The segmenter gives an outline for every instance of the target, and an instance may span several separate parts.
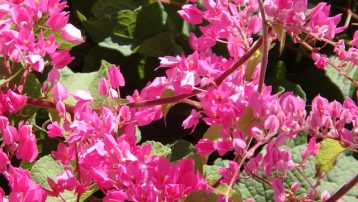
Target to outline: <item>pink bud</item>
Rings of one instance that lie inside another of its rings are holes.
[[[99,81],[98,86],[98,91],[100,95],[105,96],[108,94],[109,90],[109,86],[107,80],[103,78],[102,77]]]
[[[259,32],[260,29],[262,24],[260,18],[258,16],[254,15],[251,19],[249,23],[248,29],[251,33],[255,34]]]
[[[108,76],[110,83],[111,87],[115,89],[119,87],[119,86],[123,86],[125,85],[125,81],[121,72],[120,71],[119,67],[112,65],[112,66],[108,71]]]
[[[294,182],[291,186],[291,190],[292,192],[296,192],[300,187],[300,183],[298,182]]]
[[[94,99],[91,95],[89,91],[80,90],[76,90],[73,94],[72,92],[72,95],[76,100],[81,101],[92,101]]]
[[[82,39],[81,31],[74,26],[72,24],[68,23],[61,29],[61,33],[60,35],[62,38],[63,39],[69,42],[76,44],[80,44],[84,42],[83,37]]]
[[[330,193],[327,191],[323,191],[320,196],[322,202],[323,202],[327,201],[330,197]]]
[[[29,64],[31,64],[32,69],[38,72],[42,73],[44,69],[44,61],[42,57],[38,54],[30,54],[26,56],[26,62]]]

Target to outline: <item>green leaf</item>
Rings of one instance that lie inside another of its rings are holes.
[[[337,157],[343,152],[346,151],[346,148],[342,147],[339,141],[330,139],[329,140],[328,138],[323,141],[317,154],[316,159],[315,166],[316,164],[316,177],[320,176],[322,173],[326,173],[332,169],[335,165]]]
[[[166,126],[166,118],[168,113],[170,109],[171,108],[176,104],[174,103],[169,103],[167,104],[163,104],[161,109],[163,116],[163,118],[165,126]],[[170,89],[167,89],[163,91],[161,98],[167,98],[175,95],[174,91]]]
[[[117,26],[115,29],[114,34],[121,37],[128,38],[133,38],[134,31],[135,29],[138,12],[137,10],[133,11],[129,10],[122,10],[117,13]]]
[[[155,156],[162,157],[160,156],[168,157],[170,155],[171,151],[170,147],[164,145],[159,142],[153,141],[147,141],[143,143],[143,145],[148,144],[150,144],[152,146],[152,150],[150,154],[153,155],[157,155]]]
[[[171,162],[173,162],[184,158],[185,157],[190,156],[188,155],[194,154],[195,150],[193,144],[185,140],[179,140],[175,142],[172,148],[172,152],[169,158]]]
[[[129,56],[136,52],[137,49],[139,44],[140,44],[139,41],[132,39],[128,39],[115,36],[111,36],[106,38],[102,41],[97,44],[101,47],[112,49],[115,50],[119,52],[124,56]]]
[[[89,90],[92,95],[97,94],[97,90],[90,89],[91,84],[96,83],[98,83],[97,72],[85,73],[75,73],[71,71],[68,67],[65,68],[60,70],[60,82],[67,88],[69,93],[72,93],[77,90]],[[69,97],[65,102],[65,103],[70,104],[74,104],[77,102],[71,97],[73,96],[69,96]]]
[[[12,80],[20,73],[24,70],[23,69],[19,69],[16,73],[7,78],[3,79],[0,79],[0,88],[4,85],[11,81]]]
[[[144,4],[144,1],[142,0],[97,0],[97,2],[93,5],[92,9],[92,13],[97,17],[103,16],[105,15],[114,13],[120,10],[133,10]]]
[[[37,78],[33,73],[29,73],[26,79],[24,86],[23,93],[30,97],[35,98],[40,98],[42,95],[42,86],[40,82],[39,82]],[[22,114],[27,115],[34,115],[38,109],[39,108],[31,105],[26,105],[22,110]]]
[[[217,197],[215,193],[209,193],[202,191],[191,192],[186,198],[185,196],[184,202],[215,202],[217,201]]]
[[[111,35],[117,24],[117,15],[115,14],[113,15],[106,15],[100,18],[83,21],[82,24],[86,31],[94,42],[101,42],[106,38]]]
[[[140,143],[141,139],[142,139],[141,132],[138,126],[136,124],[135,128],[136,130],[135,134],[136,138],[136,142],[137,144]]]
[[[343,96],[343,97],[347,96],[349,97],[353,97],[354,93],[356,88],[354,84],[347,79],[334,68],[332,66],[328,65],[327,64],[327,68],[325,72],[326,76],[339,88]],[[347,77],[348,76],[354,80],[358,81],[358,69],[354,67],[347,73]],[[334,57],[330,57],[329,60],[334,62],[337,65],[341,64],[340,63],[340,61]],[[344,70],[344,68],[341,69]]]
[[[173,33],[168,32],[164,32],[157,35],[144,41],[139,47],[137,51],[138,52],[148,56],[157,57],[168,55],[176,55],[180,54],[183,50],[182,49],[175,41],[174,37],[175,37]]]
[[[58,174],[62,174],[64,171],[63,167],[56,163],[56,161],[50,156],[52,155],[48,155],[41,158],[32,166],[31,171],[31,176],[34,181],[41,184],[44,188],[49,189],[50,189],[50,186],[48,185],[47,178],[50,178],[56,181],[55,179]],[[78,195],[73,192],[66,191],[63,193],[61,193],[61,196],[66,200],[64,201],[73,202],[77,201],[77,196]],[[93,186],[86,192],[81,196],[80,201],[84,201],[95,192],[99,189],[95,186]],[[55,202],[59,201],[58,202],[62,201],[62,199],[48,196],[46,201]]]
[[[274,67],[272,71],[272,75],[275,79],[280,80],[285,80],[286,76],[286,66],[284,61],[280,60],[281,61],[278,61],[276,65]]]
[[[239,189],[237,185],[234,185],[234,186],[230,188],[229,185],[225,184],[221,184],[213,191],[218,194],[223,195],[225,196],[228,190],[229,190],[228,196],[230,200],[237,202],[241,202],[242,201],[242,197]]]
[[[156,35],[160,33],[169,31],[169,29],[167,25],[167,18],[168,16],[164,9],[163,5],[162,5],[158,2],[154,3],[145,5],[140,9],[137,17],[136,26],[134,33],[134,38],[145,40],[155,36]]]
[[[295,95],[300,97],[304,100],[306,100],[306,94],[303,90],[301,86],[292,82],[288,80],[281,80],[277,79],[270,77],[272,78],[270,78],[266,80],[267,84],[273,85],[272,86],[272,91],[275,93],[279,92],[282,87],[284,88],[286,92],[292,91]]]

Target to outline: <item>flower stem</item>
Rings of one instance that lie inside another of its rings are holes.
[[[262,23],[263,33],[262,38],[263,36],[263,49],[262,58],[260,75],[259,82],[258,91],[261,92],[262,92],[264,81],[266,73],[267,66],[268,60],[269,36],[267,23],[266,16],[264,9],[263,1],[262,0],[258,0],[258,2],[262,19]]]
[[[345,193],[346,193],[354,186],[358,183],[358,172],[351,180],[344,185],[334,194],[327,200],[325,201],[328,202],[334,202],[341,198]]]

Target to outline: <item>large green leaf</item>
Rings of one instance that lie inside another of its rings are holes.
[[[169,158],[171,162],[173,162],[184,158],[185,157],[190,155],[194,153],[195,151],[194,146],[189,142],[185,140],[179,140],[175,142],[172,148],[172,152]]]
[[[325,139],[322,143],[316,157],[316,176],[320,176],[322,173],[330,171],[334,166],[336,162],[337,157],[343,152],[347,149],[346,148],[342,147],[339,141],[330,139]]]
[[[34,181],[42,185],[45,189],[50,189],[50,186],[48,185],[47,178],[50,178],[56,181],[55,179],[57,174],[62,174],[64,171],[63,167],[56,163],[56,161],[50,156],[52,155],[48,155],[41,158],[32,166],[31,171],[31,176]],[[69,202],[73,202],[77,201],[77,196],[74,192],[66,191],[63,193],[61,193],[61,195],[65,200]],[[81,196],[80,201],[84,201],[95,192],[99,189],[95,186],[93,186],[86,192]],[[46,201],[52,202],[56,202],[63,201],[59,198],[57,198],[48,196]]]
[[[176,55],[180,54],[183,50],[182,49],[175,41],[174,37],[175,37],[173,33],[169,32],[163,32],[151,38],[146,40],[139,46],[138,51],[138,52],[148,56],[157,57],[168,55]]]
[[[343,96],[347,96],[352,97],[356,88],[354,84],[347,79],[340,73],[335,69],[332,66],[328,65],[325,73],[328,78],[339,88]],[[357,81],[358,79],[358,69],[354,67],[353,67],[351,71],[349,71],[347,75]],[[330,57],[329,59],[335,63],[337,65],[339,65],[340,61],[334,57]],[[344,68],[341,69],[344,70]]]
[[[155,36],[156,35],[162,32],[170,31],[167,25],[167,22],[168,16],[164,9],[163,5],[158,2],[155,3],[154,3],[142,6],[142,7],[139,12],[137,17],[136,26],[134,33],[134,37],[140,39],[145,40]]]

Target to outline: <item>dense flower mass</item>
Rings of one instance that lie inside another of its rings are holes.
[[[201,35],[190,33],[189,40],[193,53],[186,55],[160,57],[160,68],[165,70],[165,75],[156,78],[142,89],[134,91],[132,95],[123,95],[120,89],[127,84],[119,66],[111,65],[106,68],[104,77],[99,79],[97,93],[81,89],[70,91],[62,82],[59,70],[64,68],[74,59],[65,44],[75,45],[84,42],[80,30],[70,23],[66,2],[58,0],[24,0],[0,1],[0,34],[1,76],[7,79],[0,80],[0,172],[8,181],[11,192],[6,194],[0,187],[0,201],[44,201],[50,197],[62,198],[66,191],[73,193],[79,199],[94,190],[102,193],[104,201],[179,201],[196,193],[205,194],[213,193],[218,201],[235,201],[233,191],[236,182],[249,177],[260,180],[272,188],[275,201],[312,201],[320,197],[323,202],[332,197],[328,191],[318,193],[314,186],[308,193],[296,195],[301,186],[299,182],[286,183],[285,179],[290,171],[304,169],[309,158],[317,155],[324,139],[335,140],[341,148],[358,151],[358,107],[351,98],[346,97],[343,102],[331,101],[319,95],[314,98],[308,108],[305,100],[291,92],[274,92],[272,87],[263,83],[266,57],[262,57],[265,45],[279,41],[284,48],[283,31],[295,42],[307,48],[317,69],[326,70],[329,65],[349,79],[342,71],[343,66],[353,67],[358,64],[358,30],[354,34],[347,51],[343,40],[331,41],[348,27],[340,26],[341,14],[330,17],[330,4],[320,3],[308,10],[307,0],[248,0],[204,0],[202,5],[192,0],[177,12],[185,22],[198,26]],[[195,144],[193,154],[172,162],[151,143],[140,143],[136,135],[137,127],[147,125],[164,117],[169,104],[179,102],[188,103],[196,107],[182,123],[182,128],[195,131],[200,122],[209,126],[209,131]],[[45,131],[48,137],[59,141],[51,155],[62,171],[41,184],[32,179],[30,172],[22,167],[24,163],[37,162],[39,153],[38,139],[35,134],[35,127]],[[235,155],[215,171],[219,177],[212,183],[198,161],[206,163],[210,156],[223,156]],[[42,128],[30,117],[20,113],[29,105],[51,109],[51,120]],[[27,77],[41,75],[48,78],[42,84],[42,98],[33,98],[23,91]],[[289,143],[305,135],[309,137],[299,161],[292,154],[288,147]],[[340,64],[336,65],[324,54],[319,52],[327,44],[332,46]],[[213,47],[223,42],[228,52],[228,58],[214,53]],[[317,185],[324,178],[322,173],[317,178]],[[267,35],[262,31],[269,26]],[[125,103],[121,97],[126,97]],[[324,43],[323,47],[316,47]]]

